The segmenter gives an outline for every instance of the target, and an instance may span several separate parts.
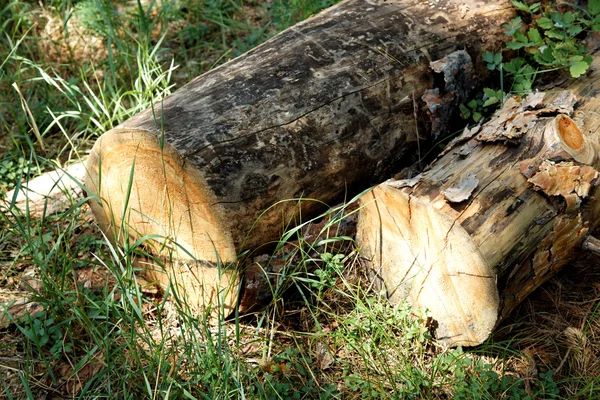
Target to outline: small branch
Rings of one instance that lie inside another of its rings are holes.
[[[582,249],[590,251],[596,255],[600,255],[600,240],[592,236],[588,236],[583,242],[582,245]]]

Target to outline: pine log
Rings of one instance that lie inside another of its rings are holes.
[[[135,239],[154,234],[168,239],[164,247],[155,236],[156,252],[167,260],[185,260],[184,264],[168,264],[167,271],[149,271],[151,276],[164,284],[175,277],[191,307],[219,304],[231,311],[237,300],[238,272],[230,266],[244,249],[252,249],[280,237],[283,228],[299,211],[297,202],[284,200],[309,197],[331,205],[388,176],[405,162],[407,153],[417,141],[415,100],[433,85],[428,63],[461,48],[479,55],[482,47],[496,47],[502,39],[502,26],[515,12],[506,0],[444,0],[433,3],[414,0],[347,0],[287,30],[257,48],[193,80],[152,109],[141,113],[103,135],[95,144],[88,163],[87,186],[102,199],[91,204],[100,228],[115,241],[115,233]],[[308,217],[322,210],[320,202],[302,202],[302,217]]]
[[[488,123],[470,130],[466,129],[422,175],[410,180],[388,181],[376,187],[361,200],[357,237],[375,280],[386,290],[392,301],[408,300],[414,307],[431,310],[437,340],[452,346],[470,346],[482,343],[524,298],[557,272],[579,253],[578,248],[600,220],[600,191],[597,185],[600,164],[598,139],[600,100],[596,95],[600,89],[600,74],[596,70],[588,77],[571,82],[566,91],[532,94],[525,98],[510,98]],[[600,65],[596,59],[592,68],[597,69]]]
[[[71,207],[79,200],[83,199],[83,181],[86,173],[85,165],[85,161],[80,161],[63,168],[59,168],[45,173],[23,183],[17,188],[7,192],[5,198],[0,200],[0,211],[7,213],[15,213],[10,209],[18,209],[21,213],[28,214],[30,217],[37,218],[54,214],[64,211]]]

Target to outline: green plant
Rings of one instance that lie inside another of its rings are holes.
[[[511,1],[515,8],[525,14],[527,22],[519,15],[504,25],[506,35],[512,39],[506,44],[506,50],[494,52],[487,51],[482,54],[482,58],[486,64],[488,70],[498,72],[501,81],[498,89],[484,88],[483,92],[465,104],[460,105],[462,119],[471,119],[476,123],[499,107],[506,96],[505,89],[510,93],[522,94],[531,92],[535,80],[541,73],[566,69],[572,77],[577,78],[584,74],[591,64],[592,58],[582,40],[589,31],[600,31],[600,1],[590,1],[587,9],[573,6],[567,11],[561,12],[548,5],[543,5],[539,2],[528,4],[518,1]],[[503,59],[508,55],[508,60]]]
[[[40,353],[47,345],[54,358],[62,352],[68,353],[72,351],[72,344],[62,342],[63,337],[63,333],[59,325],[54,318],[47,316],[46,312],[42,311],[32,316],[27,313],[23,324],[17,324],[17,326],[27,339],[31,341]]]
[[[334,287],[336,282],[344,268],[344,264],[343,260],[346,255],[342,254],[320,253],[322,265],[313,272],[317,279],[310,281],[310,287],[317,289],[317,296],[320,298],[324,290]]]
[[[481,98],[475,98],[464,104],[459,104],[462,118],[467,119],[472,118],[473,121],[477,123],[486,115],[488,115],[500,105],[505,97],[505,93],[501,90],[496,90],[489,88],[484,88]]]
[[[592,0],[588,9],[560,12],[547,7],[543,8],[539,3],[528,5],[518,1],[512,1],[516,8],[531,15],[532,23],[524,26],[520,17],[515,18],[507,27],[507,35],[514,38],[506,45],[508,49],[515,50],[523,49],[526,53],[526,62],[532,62],[539,67],[549,69],[568,69],[572,77],[578,77],[585,73],[591,63],[592,59],[588,54],[588,49],[582,42],[581,34],[590,30],[595,30],[599,27],[594,24],[596,6]],[[510,74],[516,72],[507,70]]]
[[[14,152],[6,152],[0,160],[0,188],[9,189],[13,188],[19,180],[31,177],[40,173],[40,169],[38,165],[33,162],[28,162],[24,156],[13,151]]]

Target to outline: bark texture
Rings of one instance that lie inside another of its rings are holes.
[[[415,103],[433,83],[428,64],[460,48],[479,54],[482,47],[495,47],[503,37],[501,25],[514,15],[508,0],[444,0],[429,2],[410,0],[347,0],[285,31],[259,47],[193,80],[154,108],[136,116],[103,135],[93,149],[89,163],[88,185],[102,199],[91,206],[100,226],[111,238],[122,226],[132,239],[153,234],[170,239],[153,251],[178,260],[201,260],[175,269],[190,305],[212,304],[223,288],[234,286],[238,279],[234,270],[213,268],[218,259],[225,265],[234,262],[240,251],[257,247],[280,236],[283,225],[299,212],[297,202],[283,200],[303,197],[333,204],[386,176],[399,167],[409,148],[417,142]],[[302,203],[303,217],[320,211],[319,202]],[[230,310],[236,301],[237,289],[231,289],[221,302]],[[153,275],[164,283],[176,274],[158,272]]]
[[[378,186],[362,199],[363,208],[359,216],[357,239],[368,257],[374,276],[387,290],[392,300],[408,299],[416,307],[430,309],[435,320],[437,339],[451,345],[476,345],[485,340],[496,326],[531,292],[558,272],[574,256],[587,234],[597,226],[600,215],[599,191],[597,187],[599,162],[598,130],[600,122],[596,117],[600,104],[596,94],[600,88],[599,73],[594,71],[589,77],[571,82],[566,91],[532,94],[525,98],[510,98],[486,125],[463,132],[422,175],[411,180],[389,181]]]

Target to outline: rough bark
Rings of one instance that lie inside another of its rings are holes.
[[[414,306],[429,309],[436,324],[436,337],[449,345],[476,345],[485,340],[496,326],[531,292],[559,271],[574,256],[588,233],[597,226],[600,215],[599,191],[597,187],[599,160],[598,131],[600,123],[596,117],[600,104],[596,94],[600,88],[599,73],[594,71],[589,77],[571,82],[567,91],[531,94],[526,99],[510,98],[486,125],[463,133],[421,176],[411,180],[389,181],[378,186],[362,199],[357,237],[376,279],[385,286],[392,300],[408,299]]]
[[[230,268],[214,269],[217,258],[225,265],[234,262],[241,250],[252,249],[280,236],[283,225],[299,212],[297,202],[281,202],[293,198],[312,198],[332,204],[387,175],[401,164],[407,150],[416,142],[415,102],[434,83],[428,70],[430,61],[439,59],[460,47],[478,55],[482,47],[495,47],[503,37],[501,25],[514,15],[507,0],[442,0],[432,3],[412,0],[347,0],[289,29],[246,54],[190,82],[152,110],[143,112],[105,134],[95,145],[89,161],[88,185],[102,200],[91,205],[101,228],[110,236],[124,225],[131,239],[154,233],[171,239],[164,248],[156,250],[165,258],[201,260],[201,264],[188,263],[172,274],[155,273],[154,277],[164,283],[177,274],[191,306],[214,303],[216,293],[238,281],[235,270]],[[318,202],[303,202],[301,215],[310,216],[321,210]],[[235,304],[238,289],[230,289],[221,302],[229,309]],[[207,281],[208,292],[203,292],[202,281]]]

